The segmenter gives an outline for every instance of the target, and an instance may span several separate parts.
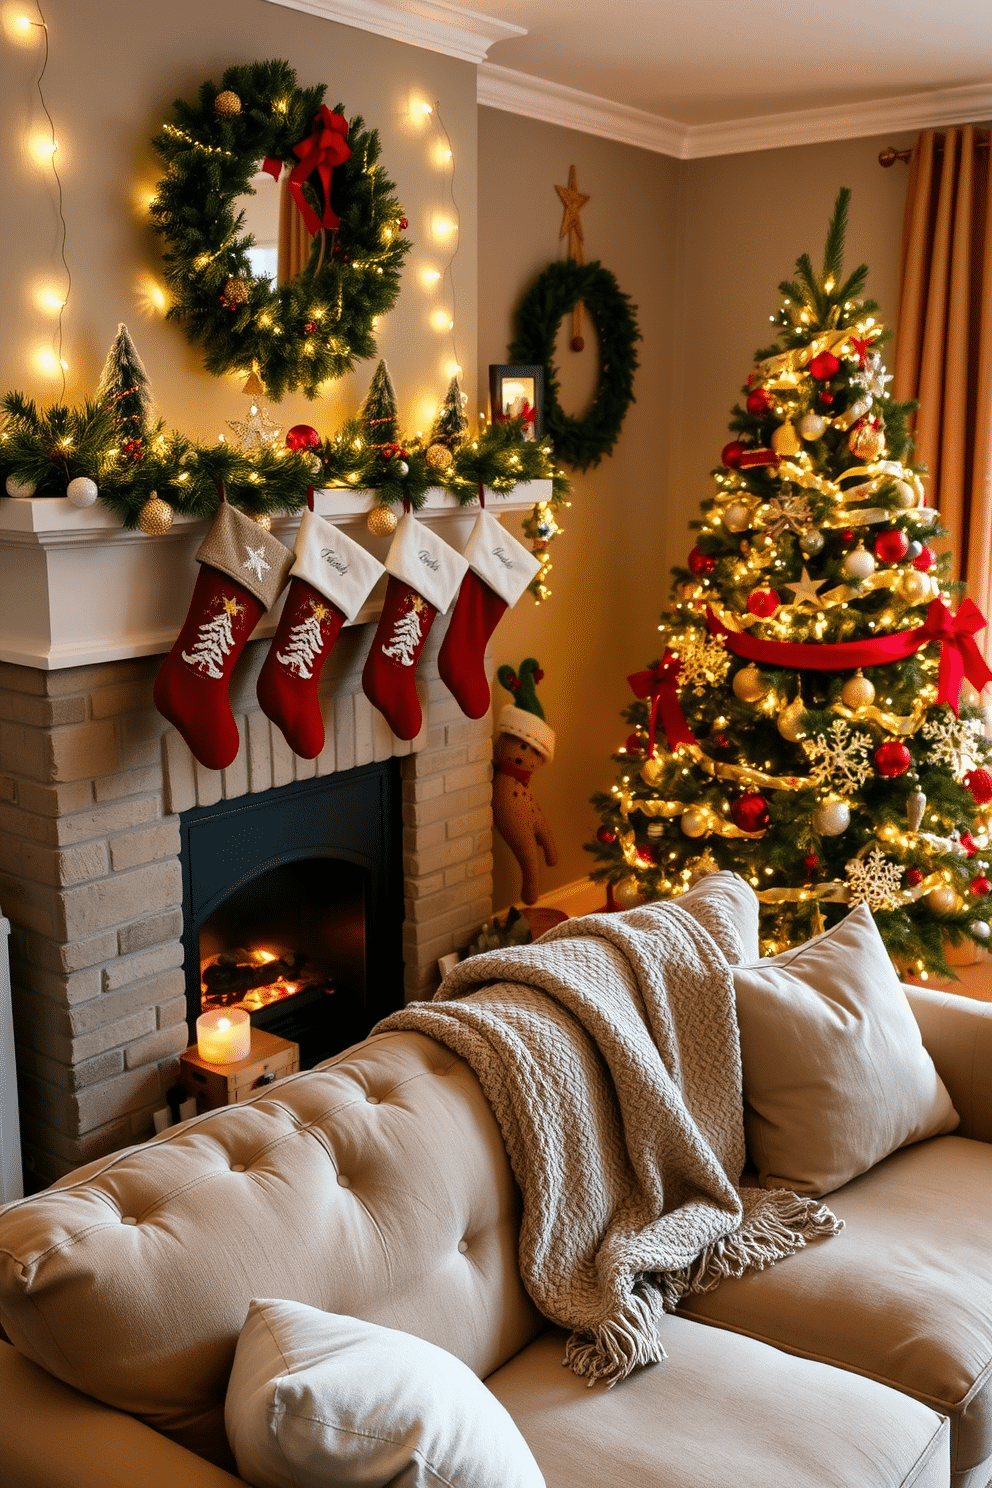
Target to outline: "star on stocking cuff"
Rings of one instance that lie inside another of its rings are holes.
[[[819,590],[824,587],[826,580],[814,583],[811,579],[805,564],[802,569],[801,580],[795,583],[786,583],[781,586],[792,591],[794,596],[793,603],[797,608],[807,604],[818,609],[824,609],[824,602],[819,596]]]
[[[264,578],[265,573],[270,572],[271,566],[266,560],[264,554],[264,547],[252,548],[246,544],[245,549],[247,556],[243,563],[242,567],[250,572],[261,582]]]

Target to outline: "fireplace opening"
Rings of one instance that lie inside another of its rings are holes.
[[[403,916],[399,784],[393,761],[185,812],[181,819],[184,890],[184,943],[190,1036],[195,1039],[195,1018],[206,1008],[243,1007],[255,1026],[299,1044],[303,1069],[364,1037],[377,1020],[402,1003],[401,929]]]

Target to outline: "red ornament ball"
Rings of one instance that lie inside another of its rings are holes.
[[[755,417],[762,417],[772,408],[772,398],[765,388],[759,387],[748,394],[746,401],[746,408],[748,413]]]
[[[820,353],[810,361],[808,369],[810,373],[816,380],[826,382],[835,376],[840,366],[839,360],[832,352],[825,351]]]
[[[841,540],[846,543],[850,543],[854,541],[856,535],[853,529],[846,528],[841,531]]]
[[[979,805],[984,805],[992,801],[992,772],[983,768],[979,768],[968,773],[964,778],[964,784]]]
[[[617,833],[612,829],[604,825],[599,828],[596,833],[597,840],[602,844],[607,845],[611,845],[615,843],[617,839]]]
[[[653,864],[656,860],[655,850],[651,847],[647,845],[643,845],[636,848],[636,855],[639,861],[646,864]]]
[[[875,750],[874,757],[877,769],[882,776],[889,778],[899,777],[908,771],[912,762],[912,756],[906,745],[897,740],[889,740],[882,744]]]
[[[712,573],[716,564],[715,558],[711,555],[704,553],[696,546],[689,553],[687,563],[691,572],[699,577]]]
[[[809,854],[804,857],[804,864],[809,876],[819,867],[820,859],[817,854]]]
[[[286,436],[286,444],[288,448],[295,451],[318,447],[322,443],[319,433],[313,428],[304,424],[299,424],[290,428]]]
[[[712,736],[712,744],[716,749],[723,750],[727,750],[731,748],[731,741],[729,737],[726,733],[721,732]]]
[[[936,559],[936,554],[929,546],[923,545],[921,552],[912,560],[914,568],[922,572],[927,571],[934,563]]]
[[[739,441],[732,441],[723,448],[721,455],[721,462],[730,469],[737,469],[745,449],[744,445]]]
[[[908,868],[906,871],[906,879],[907,883],[910,887],[914,887],[920,884],[923,879],[923,874],[918,868]]]
[[[988,895],[992,889],[992,883],[985,875],[977,875],[971,882],[969,886],[970,892],[977,897],[982,897]]]
[[[905,533],[900,529],[896,528],[881,532],[874,541],[874,552],[881,562],[892,563],[901,561],[906,555],[909,545],[909,541]]]
[[[767,618],[774,614],[780,604],[780,599],[776,591],[760,589],[752,592],[748,597],[747,608],[750,613],[760,618]]]
[[[625,745],[626,754],[640,754],[644,752],[644,742],[639,734],[633,733],[626,738]]]
[[[750,792],[737,799],[731,807],[731,816],[734,823],[742,830],[748,832],[758,832],[767,827],[770,821],[770,815],[766,798],[758,792]]]
[[[819,400],[823,406],[830,407],[834,401],[834,394],[826,389],[819,392]]]

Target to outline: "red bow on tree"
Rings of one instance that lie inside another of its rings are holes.
[[[682,668],[681,660],[670,651],[666,651],[661,661],[650,668],[630,675],[627,680],[637,698],[650,700],[648,758],[654,754],[656,723],[657,717],[660,712],[669,747],[673,751],[681,744],[695,744],[696,740],[684,716],[679,701],[678,691]]]
[[[321,227],[335,229],[339,226],[340,219],[331,207],[331,183],[333,167],[344,163],[353,153],[347,142],[348,123],[343,115],[329,110],[326,105],[321,105],[313,119],[314,129],[310,137],[294,146],[294,153],[301,158],[289,177],[290,190],[301,214],[308,232],[313,236]],[[322,217],[318,216],[303,195],[303,184],[314,172],[318,173],[323,193],[324,207]],[[263,168],[278,180],[282,167],[282,162],[269,156],[263,163]]]

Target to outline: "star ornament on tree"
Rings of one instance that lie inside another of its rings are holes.
[[[812,582],[807,566],[803,565],[800,581],[793,583],[786,583],[780,586],[793,591],[793,604],[798,608],[808,604],[812,607],[818,609],[824,609],[824,602],[819,596],[819,590],[823,588],[827,581]]]
[[[238,447],[248,453],[260,451],[267,446],[272,445],[279,439],[281,432],[280,426],[270,419],[266,410],[252,402],[248,419],[228,421],[229,427],[234,431]]]

